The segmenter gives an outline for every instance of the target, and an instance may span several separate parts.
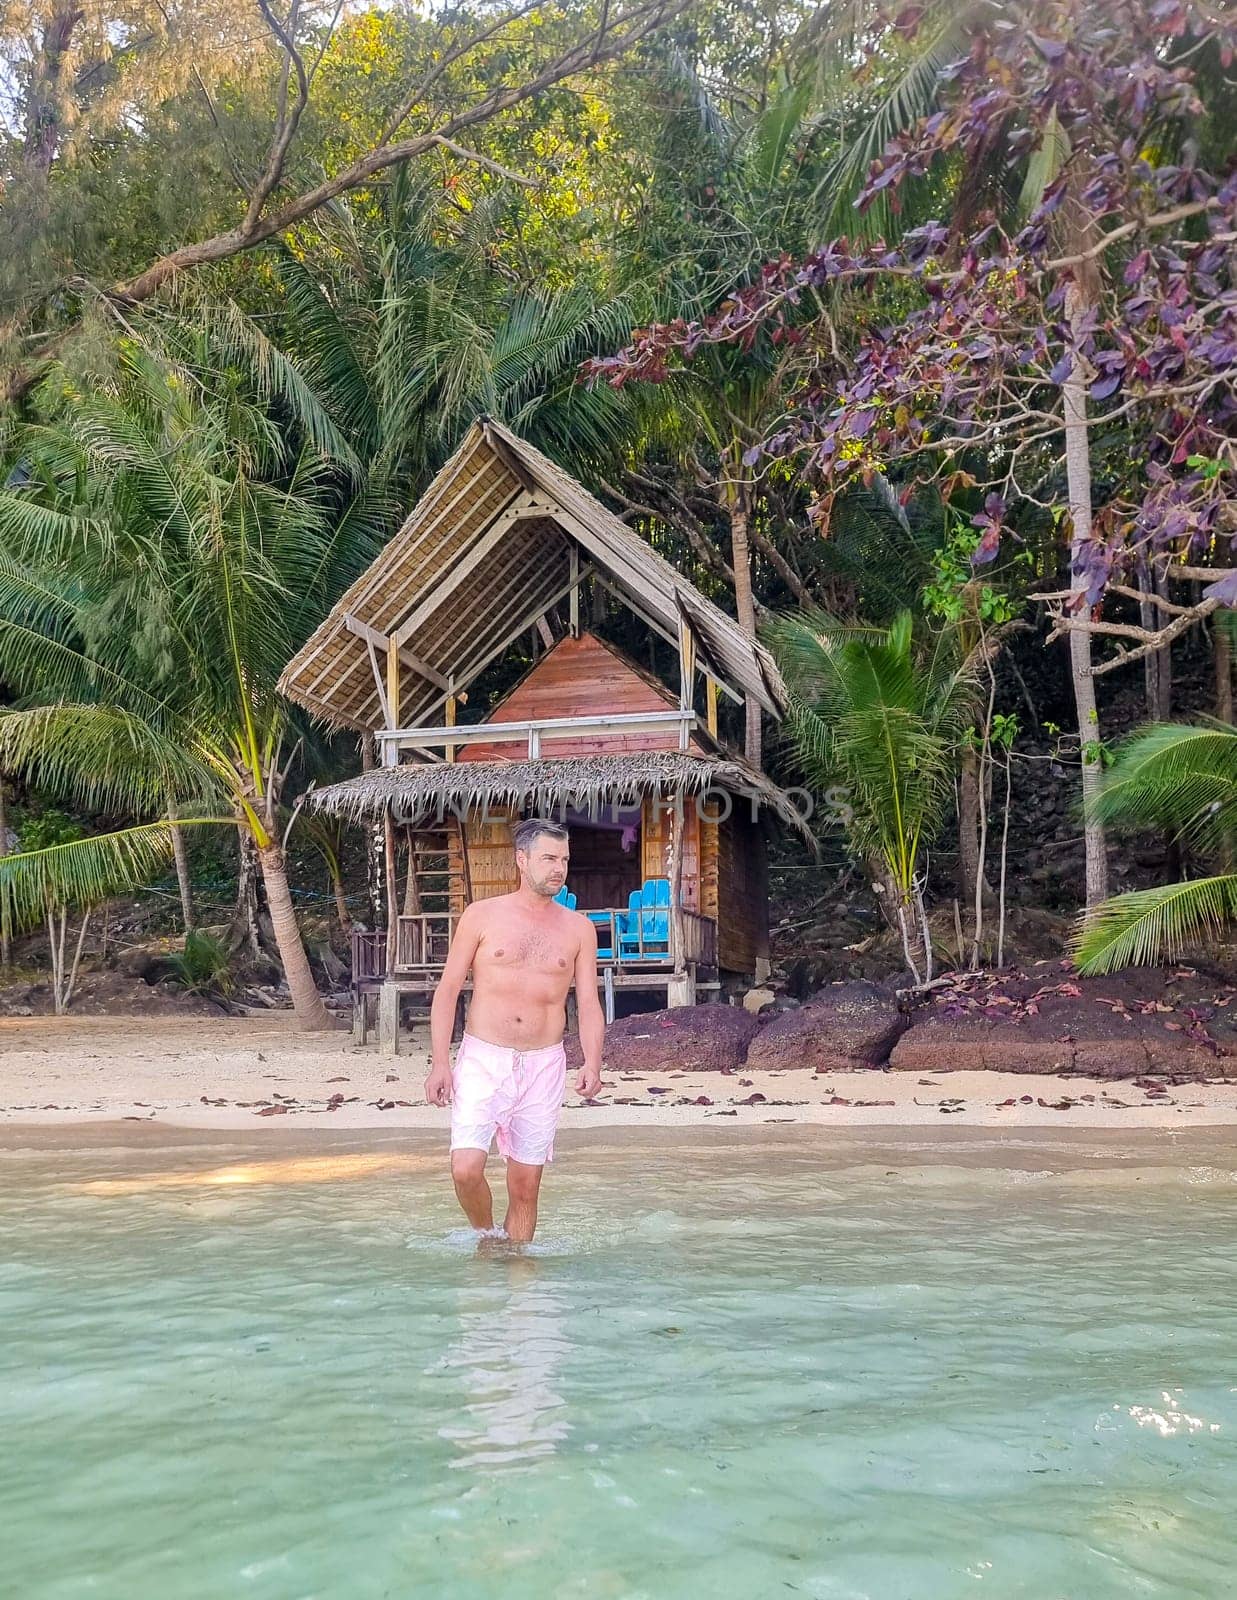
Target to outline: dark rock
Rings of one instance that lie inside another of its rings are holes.
[[[708,1071],[734,1070],[743,1064],[749,1044],[759,1025],[756,1018],[740,1008],[718,1004],[668,1009],[618,1019],[606,1029],[604,1061],[607,1072]],[[568,1069],[577,1068],[583,1060],[577,1035],[569,1035],[566,1041]]]
[[[895,1041],[908,1025],[908,1019],[900,1010],[893,990],[863,979],[831,986],[795,1010],[763,1019],[760,1030],[747,1051],[747,1069],[768,1070],[809,1067],[820,1073],[884,1066]]]
[[[957,988],[936,995],[912,1017],[912,1025],[895,1046],[889,1063],[896,1070],[939,1073],[954,1070],[993,1070],[1028,1073],[1067,1073],[1116,1079],[1153,1074],[1170,1078],[1237,1078],[1237,997],[1223,985],[1195,976],[1180,978],[1159,969],[1138,969],[1106,978],[1082,979],[1061,971],[1059,963],[1047,963],[1023,976],[988,981],[962,980]]]

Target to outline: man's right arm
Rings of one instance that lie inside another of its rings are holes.
[[[442,974],[433,998],[430,1011],[431,1067],[425,1088],[427,1102],[444,1106],[450,1098],[451,1080],[449,1055],[458,999],[471,967],[481,936],[481,917],[475,903],[465,908],[456,926]]]

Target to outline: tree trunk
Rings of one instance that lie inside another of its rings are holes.
[[[337,862],[328,867],[330,876],[337,917],[341,930],[346,937],[350,936],[352,929],[352,921],[346,898],[344,882]]]
[[[1084,818],[1086,905],[1089,910],[1108,897],[1108,874],[1105,833],[1092,808],[1102,779],[1100,730],[1093,675],[1091,634],[1075,629],[1069,635],[1071,674],[1079,730]],[[1087,417],[1087,379],[1081,355],[1075,350],[1073,367],[1063,386],[1066,470],[1072,534],[1071,589],[1079,597],[1073,615],[1085,610],[1088,575],[1082,557],[1092,538],[1092,498]],[[1082,296],[1074,286],[1069,293],[1071,327],[1079,334],[1084,304]]]
[[[230,936],[230,946],[235,951],[244,948],[252,958],[260,954],[258,915],[256,860],[256,846],[248,827],[238,823],[238,879],[237,896]]]
[[[185,839],[182,828],[176,823],[174,810],[169,810],[169,820],[175,865],[182,911],[183,929],[186,935],[195,927],[192,897],[192,890],[189,871]]]
[[[1228,629],[1228,623],[1232,615],[1227,609],[1216,613],[1213,623],[1213,631],[1215,678],[1215,716],[1219,720],[1232,725],[1234,719],[1234,704],[1231,638]]]
[[[730,522],[737,620],[745,636],[753,641],[756,637],[755,603],[752,584],[749,534],[750,500],[748,484],[742,478],[727,487],[727,500]],[[759,769],[762,761],[762,733],[760,704],[750,695],[745,698],[745,753],[749,761]],[[736,448],[734,469],[738,474],[738,452]]]
[[[299,1027],[305,1031],[333,1029],[334,1021],[326,1010],[313,977],[291,899],[283,850],[273,844],[258,852],[269,910],[280,957]]]
[[[1143,658],[1146,711],[1148,720],[1154,721],[1159,717],[1160,690],[1159,686],[1160,652],[1151,651]],[[1144,599],[1139,601],[1139,625],[1149,632],[1154,631],[1156,624],[1155,609],[1150,600]]]
[[[68,97],[72,92],[72,83],[66,72],[66,62],[75,29],[82,18],[83,11],[73,3],[56,10],[48,20],[44,29],[40,48],[31,68],[26,98],[23,158],[27,167],[43,174],[48,173],[56,157],[68,118]]]
[[[959,900],[972,909],[975,903],[977,877],[980,870],[980,756],[978,750],[968,746],[962,752],[959,776]],[[985,874],[982,890],[983,904],[994,904],[995,894]]]
[[[8,905],[8,896],[0,896],[0,968],[7,970],[11,963],[11,932]],[[4,777],[0,773],[0,858],[8,854],[8,833],[6,799],[6,789]]]
[[[1154,716],[1161,721],[1170,721],[1172,714],[1172,673],[1171,644],[1165,644],[1155,653],[1157,658],[1157,699]],[[1163,563],[1156,563],[1154,569],[1154,584],[1157,595],[1168,600],[1168,587],[1167,574]]]

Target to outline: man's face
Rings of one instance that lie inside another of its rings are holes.
[[[543,834],[537,836],[527,850],[516,850],[516,861],[522,884],[547,899],[552,899],[566,882],[569,858],[569,846],[567,841]]]

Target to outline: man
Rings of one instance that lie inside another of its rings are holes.
[[[508,1208],[503,1231],[514,1243],[531,1241],[536,1227],[538,1195],[544,1164],[553,1158],[553,1144],[565,1086],[566,1064],[563,1042],[566,996],[574,981],[584,1064],[574,1083],[578,1094],[591,1099],[600,1084],[604,1021],[597,990],[597,935],[589,919],[554,902],[567,877],[569,850],[568,830],[552,822],[535,819],[518,823],[512,832],[521,887],[511,894],[472,902],[460,917],[431,1009],[431,1067],[425,1090],[428,1103],[452,1106],[451,1169],[457,1197],[472,1227],[486,1233],[494,1229],[491,1191],[484,1175],[493,1135],[507,1163]],[[465,1030],[452,1070],[449,1053],[457,1001],[471,967],[474,987]]]

